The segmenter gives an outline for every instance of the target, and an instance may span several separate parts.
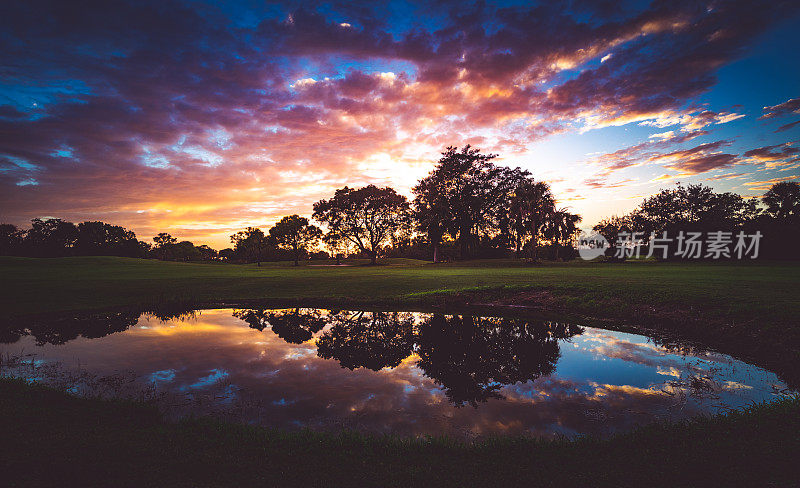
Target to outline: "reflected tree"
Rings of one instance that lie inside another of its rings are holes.
[[[1,321],[0,322],[0,344],[12,344],[18,341],[22,336],[27,335],[26,328],[20,324],[16,319],[6,319]]]
[[[0,343],[14,343],[24,336],[32,336],[39,346],[47,344],[56,345],[64,344],[79,337],[93,339],[124,331],[137,324],[142,316],[154,317],[164,322],[172,320],[186,320],[195,316],[195,310],[185,304],[179,303],[165,303],[141,309],[126,310],[55,317],[36,317],[25,319],[10,319],[0,322]]]
[[[412,354],[415,340],[414,321],[412,314],[403,312],[341,312],[331,317],[334,325],[322,335],[317,343],[319,357],[327,359],[335,359],[344,367],[352,370],[361,367],[377,371],[387,367],[396,367],[404,359]]]
[[[419,357],[417,367],[441,386],[450,401],[458,407],[468,403],[475,407],[491,398],[502,398],[498,391],[504,385],[530,381],[553,373],[560,354],[559,340],[566,339],[583,332],[579,326],[552,322],[528,322],[521,319],[432,314],[417,324],[413,314],[406,312],[369,312],[333,311],[324,316],[317,311],[296,309],[291,311],[272,312],[264,310],[236,310],[234,315],[261,331],[269,324],[275,333],[288,342],[299,343],[307,341],[327,324],[332,325],[317,340],[317,354],[320,358],[337,360],[343,368],[354,370],[362,367],[376,371],[397,366],[415,352]]]
[[[12,343],[27,335],[34,337],[37,345],[41,346],[47,344],[57,345],[64,344],[81,336],[87,338],[100,338],[118,332],[124,331],[136,324],[142,313],[141,311],[122,311],[102,314],[96,314],[80,316],[72,316],[60,318],[34,318],[22,323],[18,320],[6,322],[0,325],[0,342],[7,343]]]
[[[181,321],[192,319],[196,317],[196,310],[191,306],[184,303],[176,302],[167,302],[150,307],[144,314],[164,322],[176,320]]]
[[[269,325],[272,331],[282,339],[289,343],[300,344],[309,340],[326,325],[326,319],[316,310],[304,310],[298,308],[288,311],[272,311],[261,309],[235,310],[233,315],[249,324],[251,328],[262,331]]]
[[[448,397],[454,404],[460,406],[468,403],[475,407],[491,398],[503,398],[497,391],[503,385],[529,381],[544,375],[552,374],[560,354],[558,340],[570,337],[581,332],[579,327],[562,324],[529,322],[507,318],[460,316],[447,316],[435,314],[420,325],[418,343],[419,367],[430,377],[443,386]]]

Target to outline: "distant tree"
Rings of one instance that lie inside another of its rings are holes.
[[[197,246],[196,249],[200,260],[208,261],[213,259],[217,256],[217,252],[208,245],[202,244],[204,245]]]
[[[447,235],[459,245],[461,259],[468,258],[476,246],[481,243],[505,247],[509,245],[520,247],[530,233],[529,223],[534,214],[528,213],[514,221],[509,213],[512,199],[515,193],[521,195],[519,189],[534,184],[530,178],[530,173],[519,168],[508,168],[496,166],[491,161],[498,155],[482,153],[468,145],[460,150],[453,146],[447,148],[431,173],[420,181],[413,189],[414,220],[418,231],[426,235],[433,249],[434,261],[439,261],[439,248]]]
[[[688,230],[709,231],[730,230],[752,219],[757,212],[755,200],[748,201],[735,193],[717,193],[710,187],[698,184],[685,186],[678,184],[675,188],[662,190],[646,199],[630,214],[629,219],[634,230],[641,232],[646,236],[653,232],[659,234],[665,231]]]
[[[161,247],[165,245],[171,244],[175,244],[177,242],[177,238],[172,237],[169,233],[164,233],[160,233],[152,239],[155,242],[156,246]]]
[[[289,250],[293,253],[294,261],[294,265],[298,267],[300,254],[306,252],[318,243],[322,235],[321,230],[317,227],[310,224],[307,218],[296,215],[291,215],[283,218],[269,230],[269,235],[278,247]]]
[[[325,245],[330,251],[332,256],[335,257],[337,265],[341,264],[341,258],[349,255],[355,247],[352,242],[337,232],[332,230],[327,232],[323,235],[322,240]]]
[[[12,224],[0,224],[0,255],[14,255],[22,251],[22,243],[25,235],[25,231],[18,228]]]
[[[322,200],[314,204],[314,219],[327,225],[328,229],[351,242],[362,252],[370,256],[371,263],[375,265],[381,245],[390,240],[393,235],[404,227],[410,225],[410,207],[405,197],[396,193],[391,187],[380,188],[370,185],[359,189],[342,188],[336,191],[334,197],[329,200]]]
[[[218,253],[218,257],[223,260],[230,261],[235,259],[236,258],[236,254],[233,248],[226,248],[221,250]]]
[[[31,255],[45,257],[72,255],[73,248],[77,237],[77,228],[73,223],[64,221],[57,218],[43,219],[33,219],[31,228],[25,235],[24,244]]]
[[[631,233],[633,229],[630,216],[614,216],[609,218],[602,220],[592,228],[593,230],[603,236],[609,242],[609,248],[606,252],[607,255],[612,256],[616,253],[616,244],[620,235],[624,232]]]
[[[766,257],[785,259],[798,259],[799,255],[796,248],[796,244],[800,239],[800,184],[794,181],[776,183],[766,192],[761,201],[766,209],[755,224],[751,226],[751,232],[757,230],[765,235],[762,255]]]
[[[269,246],[269,241],[266,235],[259,228],[249,227],[244,231],[240,231],[235,234],[230,236],[231,241],[234,245],[234,251],[237,255],[250,262],[255,261],[259,267],[262,260],[264,260]]]
[[[433,263],[440,262],[440,247],[450,218],[448,202],[443,187],[434,173],[423,179],[412,189],[415,196],[413,202],[413,214],[416,230],[426,235],[432,249]]]
[[[139,255],[143,257],[150,257],[152,250],[152,245],[146,242],[142,241],[137,241],[137,243],[139,250]]]
[[[172,237],[169,233],[163,232],[152,238],[155,244],[155,251],[160,260],[167,260],[170,253],[172,245],[173,247],[177,242],[177,238]]]
[[[784,219],[800,216],[800,183],[793,181],[775,183],[766,193],[762,198],[768,214],[777,219]]]
[[[170,246],[171,255],[170,258],[175,260],[184,261],[193,261],[200,260],[200,252],[191,241],[182,241]]]
[[[498,156],[494,154],[481,154],[479,149],[474,149],[467,145],[459,151],[457,147],[451,146],[446,149],[433,171],[414,188],[415,196],[415,213],[419,227],[433,239],[432,243],[437,245],[443,229],[458,242],[462,259],[466,259],[477,238],[477,233],[491,227],[495,203],[502,197],[499,184],[503,172],[490,161]]]
[[[139,243],[134,233],[121,227],[98,221],[78,223],[75,247],[76,253],[80,255],[106,255],[136,257],[141,256]]]

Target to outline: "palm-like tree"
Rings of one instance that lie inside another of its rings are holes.
[[[554,211],[545,226],[544,233],[545,237],[552,240],[557,244],[555,250],[555,258],[558,259],[559,250],[562,245],[573,238],[578,231],[577,225],[582,219],[580,215],[570,213],[565,207]]]
[[[548,185],[543,182],[535,182],[530,179],[520,184],[514,191],[510,198],[509,207],[510,229],[514,239],[515,249],[518,254],[528,237],[533,246],[533,259],[538,258],[538,244],[540,236],[555,211],[555,200]]]

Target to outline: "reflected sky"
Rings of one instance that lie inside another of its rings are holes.
[[[221,310],[206,310],[166,320],[144,314],[136,321],[124,316],[122,325],[92,323],[92,338],[72,332],[68,340],[52,330],[24,333],[0,346],[6,361],[2,373],[65,383],[63,372],[89,371],[90,375],[68,374],[75,392],[110,384],[149,389],[159,396],[159,404],[169,415],[206,414],[279,428],[346,428],[408,435],[443,434],[470,437],[499,433],[542,435],[608,434],[658,419],[679,419],[703,413],[715,413],[778,397],[787,386],[772,373],[715,352],[669,350],[644,336],[551,322],[527,322],[517,319],[395,312],[364,312],[313,310]],[[24,363],[10,364],[7,358],[24,357]],[[116,378],[112,381],[89,380],[85,378]],[[108,335],[97,337],[102,326]]]

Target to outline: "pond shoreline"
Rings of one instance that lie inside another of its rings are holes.
[[[367,311],[399,311],[453,314],[471,313],[476,315],[516,317],[532,320],[555,320],[616,331],[634,333],[651,337],[663,344],[694,348],[727,354],[776,373],[793,389],[800,387],[800,344],[785,337],[764,334],[764,324],[753,321],[727,319],[703,310],[677,308],[673,305],[657,304],[648,305],[626,304],[619,300],[608,300],[599,306],[595,300],[593,304],[600,312],[576,304],[574,298],[555,294],[545,289],[507,290],[497,289],[407,297],[374,299],[332,298],[283,298],[167,301],[149,305],[107,308],[85,312],[51,312],[7,319],[9,323],[19,321],[42,321],[73,316],[99,316],[106,313],[212,309],[219,308],[319,308]],[[785,329],[800,329],[800,325],[784,324]]]

